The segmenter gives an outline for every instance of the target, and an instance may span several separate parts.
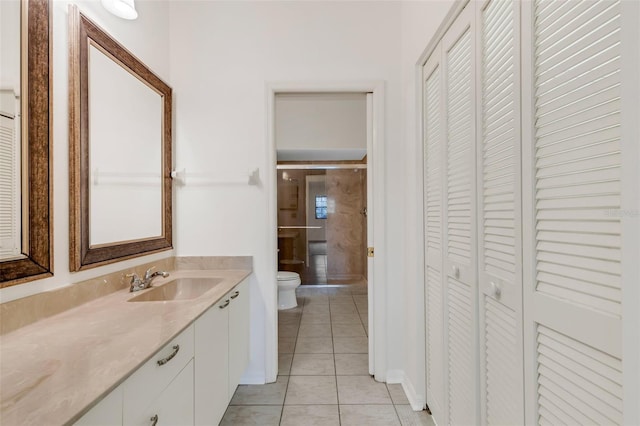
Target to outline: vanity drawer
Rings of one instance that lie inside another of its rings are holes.
[[[132,419],[140,409],[148,406],[171,382],[189,362],[193,358],[194,350],[194,328],[192,324],[158,352],[124,382],[124,400],[123,415],[124,423],[127,424],[127,419]]]
[[[124,420],[124,426],[150,426],[155,425],[159,426],[163,425],[168,426],[194,426],[194,377],[193,360],[191,360],[183,370],[178,375],[157,397],[149,406],[142,409],[137,410],[134,418]]]

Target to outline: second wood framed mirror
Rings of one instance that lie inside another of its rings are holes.
[[[70,40],[70,270],[76,271],[169,249],[172,245],[171,151],[172,89],[144,64],[106,32],[82,14],[75,5],[69,9]]]
[[[19,1],[0,1],[0,31],[3,42],[0,58],[0,139],[1,150],[0,173],[2,211],[0,217],[0,289],[53,275],[53,231],[52,208],[53,201],[52,158],[52,124],[51,107],[52,103],[51,42],[51,5],[49,0],[23,0]],[[6,99],[10,99],[10,111],[5,110]]]

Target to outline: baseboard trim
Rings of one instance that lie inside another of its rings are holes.
[[[265,384],[267,383],[265,374],[264,373],[254,372],[247,372],[241,377],[240,382],[240,384],[247,385],[252,384]]]
[[[405,376],[405,379],[402,384],[403,388],[413,410],[415,411],[419,411],[423,410],[426,406],[426,400],[425,395],[416,392],[415,388],[413,384],[409,378]]]
[[[403,370],[389,370],[387,373],[387,378],[386,382],[389,384],[401,384],[411,406],[414,411],[422,411],[426,406],[426,396],[416,392],[415,387]]]

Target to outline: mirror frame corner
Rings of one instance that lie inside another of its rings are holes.
[[[28,92],[26,111],[27,131],[27,172],[22,174],[29,180],[26,184],[28,191],[28,212],[23,213],[27,224],[26,228],[28,235],[28,247],[22,250],[25,258],[0,262],[0,289],[23,283],[53,276],[53,221],[52,136],[52,54],[51,37],[52,29],[51,4],[50,0],[22,0],[23,7],[27,7],[26,19],[27,29],[27,49],[21,48],[22,55],[26,55],[27,70],[21,75],[26,76]]]
[[[172,249],[172,180],[171,176],[172,156],[172,89],[157,76],[151,70],[104,30],[81,13],[77,6],[70,4],[69,9],[69,103],[70,237],[70,271],[74,272]],[[121,241],[94,246],[90,245],[89,190],[90,175],[89,162],[88,56],[89,42],[97,45],[129,71],[161,95],[163,104],[162,127],[162,209],[162,234],[158,237],[152,237],[130,241]]]

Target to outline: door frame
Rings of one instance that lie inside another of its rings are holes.
[[[375,247],[376,257],[368,258],[368,290],[369,308],[368,329],[369,351],[369,370],[377,381],[386,381],[387,369],[386,326],[386,266],[383,261],[374,259],[383,259],[385,254],[385,219],[384,196],[385,181],[384,154],[385,150],[384,125],[385,96],[384,89],[384,81],[287,81],[266,83],[266,97],[267,169],[265,173],[268,197],[267,219],[268,233],[266,250],[270,274],[273,278],[271,292],[265,296],[267,306],[265,330],[266,350],[266,382],[275,382],[278,373],[277,318],[277,187],[275,129],[275,95],[281,93],[372,93],[371,107],[368,112],[371,116],[371,126],[368,130],[371,134],[367,139],[367,183],[371,196],[367,198],[368,219],[372,224],[372,232],[367,232],[368,247]]]

